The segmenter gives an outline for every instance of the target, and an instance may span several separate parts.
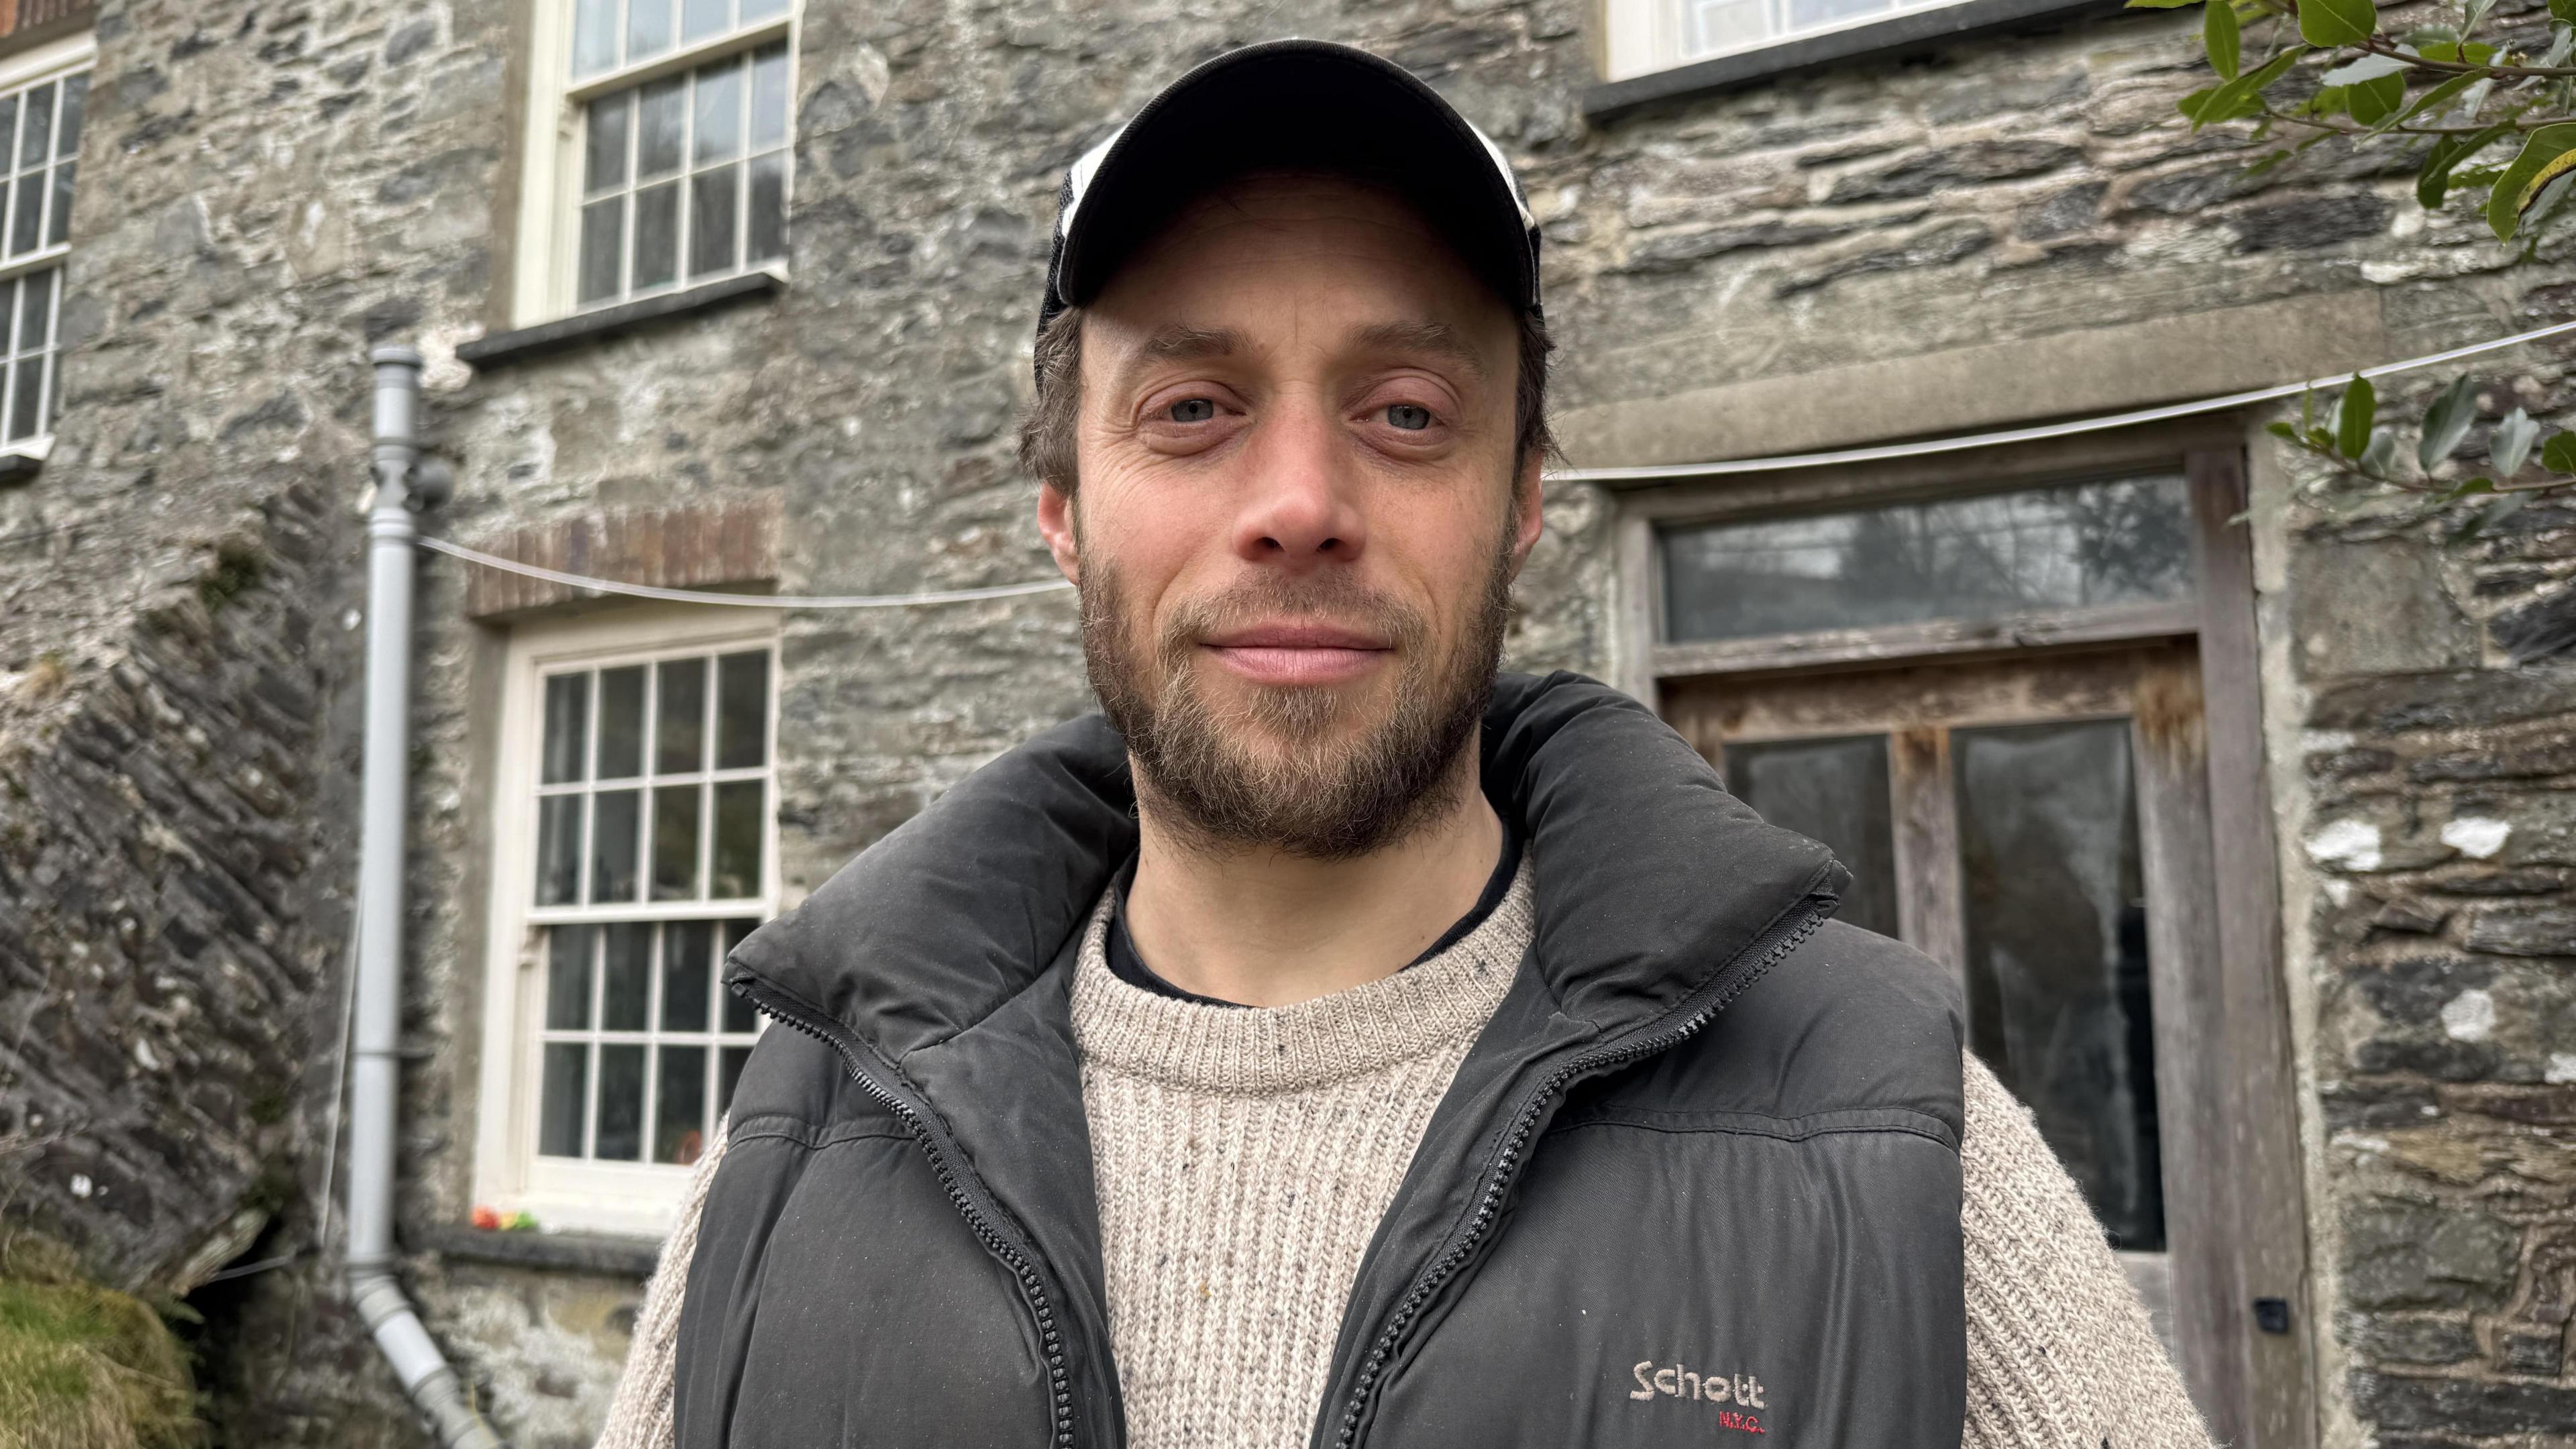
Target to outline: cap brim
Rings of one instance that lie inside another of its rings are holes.
[[[1315,41],[1279,41],[1238,49],[1203,64],[1169,85],[1128,122],[1066,200],[1053,288],[1060,305],[1087,305],[1134,250],[1152,237],[1181,206],[1228,178],[1263,168],[1321,169],[1365,176],[1395,188],[1446,237],[1466,261],[1513,305],[1535,311],[1539,292],[1528,218],[1501,156],[1432,89],[1399,66],[1351,47]]]

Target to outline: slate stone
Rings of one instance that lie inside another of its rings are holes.
[[[2520,1239],[2515,1229],[2483,1213],[2384,1200],[2347,1209],[2343,1217],[2342,1272],[2346,1300],[2360,1309],[2492,1307],[2500,1301],[2514,1279]]]
[[[2249,206],[2234,214],[2232,222],[2238,238],[2238,250],[2245,253],[2318,248],[2378,234],[2387,227],[2392,213],[2388,203],[2366,192],[2326,195],[2306,195]]]
[[[2576,956],[2576,906],[2486,907],[2471,913],[2464,943],[2469,950],[2501,955],[2541,957]]]
[[[2391,1375],[2358,1371],[2349,1380],[2354,1409],[2366,1421],[2391,1429],[2436,1430],[2473,1437],[2576,1431],[2576,1387],[2569,1386]]]
[[[2353,1323],[2347,1339],[2356,1353],[2376,1362],[2431,1365],[2458,1363],[2478,1356],[2479,1347],[2468,1322],[2446,1318],[2374,1315],[2360,1318]]]
[[[2517,662],[2526,664],[2563,655],[2576,648],[2576,588],[2567,588],[2519,606],[2494,617],[2488,624],[2493,641]]]
[[[2049,172],[2081,160],[2079,148],[2055,142],[2027,139],[1975,141],[1919,154],[1882,169],[1839,177],[1828,190],[1826,200],[1833,204],[1911,199],[1999,180]]]

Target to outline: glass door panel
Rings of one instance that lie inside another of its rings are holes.
[[[1893,937],[1899,930],[1887,736],[1864,735],[1840,738],[1785,740],[1727,745],[1723,756],[1729,789],[1769,822],[1825,843],[1854,877],[1837,914],[1843,920]]]
[[[2127,719],[1960,729],[1952,731],[1971,1045],[2034,1112],[2044,1137],[2081,1187],[2118,1249],[2162,1251],[2165,1239],[2148,977],[2147,917]]]

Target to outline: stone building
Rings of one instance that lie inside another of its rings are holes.
[[[1011,447],[1057,175],[1163,79],[1226,46],[1296,32],[1363,43],[1425,75],[1513,155],[1543,223],[1564,459],[1508,647],[1515,666],[1600,673],[1656,704],[1767,814],[1828,839],[1859,878],[1848,913],[1954,962],[1970,982],[1976,1044],[2022,1092],[2155,1298],[2201,1410],[2236,1443],[2403,1446],[2576,1443],[2576,793],[2576,510],[2544,502],[2474,536],[2390,502],[2313,506],[2253,407],[2060,436],[1804,466],[1705,466],[2012,429],[2345,372],[2566,318],[2576,277],[2554,248],[2518,264],[2468,219],[2419,211],[2402,160],[2327,147],[2255,180],[2234,136],[2181,125],[2173,101],[2203,81],[2196,15],[2030,0],[1373,0],[1334,7],[801,0],[0,0],[0,130],[16,136],[0,254],[0,1039],[0,1203],[123,1285],[187,1295],[222,1443],[414,1445],[424,1436],[338,1290],[333,1176],[353,864],[369,345],[408,341],[427,354],[427,441],[457,475],[426,533],[593,577],[731,592],[850,596],[1021,582],[1049,573]],[[582,1445],[602,1414],[655,1237],[755,1026],[710,990],[717,953],[1001,748],[1087,706],[1069,595],[869,611],[640,605],[424,555],[417,632],[401,1182],[408,1281],[436,1338],[514,1445]],[[2485,412],[2566,413],[2565,342],[2480,359]],[[532,1217],[536,1230],[476,1230],[475,1209]]]

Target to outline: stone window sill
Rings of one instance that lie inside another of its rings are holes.
[[[456,356],[481,372],[619,335],[671,318],[707,311],[749,298],[773,295],[786,289],[785,279],[773,272],[756,271],[683,290],[485,336],[459,345]]]
[[[484,1230],[454,1225],[437,1225],[423,1229],[410,1246],[445,1258],[541,1269],[594,1273],[642,1281],[652,1276],[662,1244],[653,1239],[594,1233]]]
[[[2033,28],[2120,11],[2122,0],[1966,0],[1962,3],[1906,12],[1877,23],[1792,39],[1755,50],[1726,55],[1590,87],[1582,93],[1580,106],[1589,121],[1600,122],[1658,101],[1697,96],[1835,64],[1866,59],[1890,59],[1978,35],[2004,30]]]
[[[0,454],[0,488],[30,480],[41,472],[44,459],[41,453],[8,452]]]

